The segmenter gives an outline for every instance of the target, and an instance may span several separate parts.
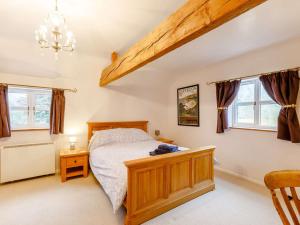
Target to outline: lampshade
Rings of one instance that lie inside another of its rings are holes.
[[[69,137],[69,142],[72,143],[76,143],[77,139],[78,138],[74,136],[70,136],[72,137]]]

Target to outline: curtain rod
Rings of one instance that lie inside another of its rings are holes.
[[[242,76],[242,77],[227,79],[228,80],[223,80],[211,82],[207,82],[207,86],[208,85],[224,82],[228,81],[239,80],[248,78],[252,78],[260,76],[269,75],[273,73],[281,72],[285,72],[291,70],[298,70],[299,72],[300,67],[294,67],[296,68],[288,69],[280,70],[266,73],[262,73],[254,75]]]
[[[16,84],[6,83],[4,84],[12,86],[25,87],[35,88],[46,89],[58,89],[60,88],[56,88],[44,86],[38,86],[30,85]],[[77,89],[76,88],[72,89],[67,89],[61,88],[62,90],[71,92],[76,93],[77,91]]]

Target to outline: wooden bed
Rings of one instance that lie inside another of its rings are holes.
[[[210,191],[214,190],[215,187],[214,180],[213,157],[215,146],[208,146],[200,148],[174,153],[128,161],[124,162],[128,170],[128,179],[127,196],[123,204],[127,211],[124,225],[138,225],[173,208]],[[130,122],[88,122],[88,141],[92,137],[93,131],[117,128],[136,128],[141,129],[147,132],[147,127],[148,121],[132,121]]]

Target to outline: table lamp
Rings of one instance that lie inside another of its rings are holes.
[[[75,150],[75,144],[77,140],[78,139],[74,136],[70,136],[72,137],[69,137],[70,149],[71,150]]]

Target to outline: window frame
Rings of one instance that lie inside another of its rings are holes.
[[[35,97],[36,95],[49,94],[51,98],[52,96],[52,89],[27,88],[13,86],[9,86],[8,89],[8,99],[9,99],[10,92],[11,93],[26,93],[27,95],[27,107],[22,107],[10,106],[10,101],[8,100],[9,109],[10,114],[11,112],[13,109],[18,110],[27,110],[27,122],[29,122],[25,125],[13,126],[12,120],[12,116],[10,115],[10,119],[11,127],[12,131],[33,130],[49,130],[50,128],[50,122],[49,120],[49,124],[43,125],[45,124],[38,124],[34,122],[35,120],[36,106]],[[49,110],[45,110],[45,111],[49,111],[49,116],[50,114],[50,110],[51,106],[50,105]],[[51,103],[51,99],[50,100]]]
[[[261,88],[263,88],[262,84],[258,78],[252,78],[250,79],[243,79],[241,83],[241,85],[250,84],[254,84],[254,102],[238,102],[238,95],[233,102],[230,107],[229,113],[231,118],[231,128],[237,128],[259,130],[277,131],[277,123],[276,126],[267,126],[261,125],[261,107],[264,105],[269,105],[278,104],[272,100],[261,100]],[[244,106],[242,105],[248,106],[250,105],[254,107],[254,122],[252,123],[238,123],[238,106]]]

